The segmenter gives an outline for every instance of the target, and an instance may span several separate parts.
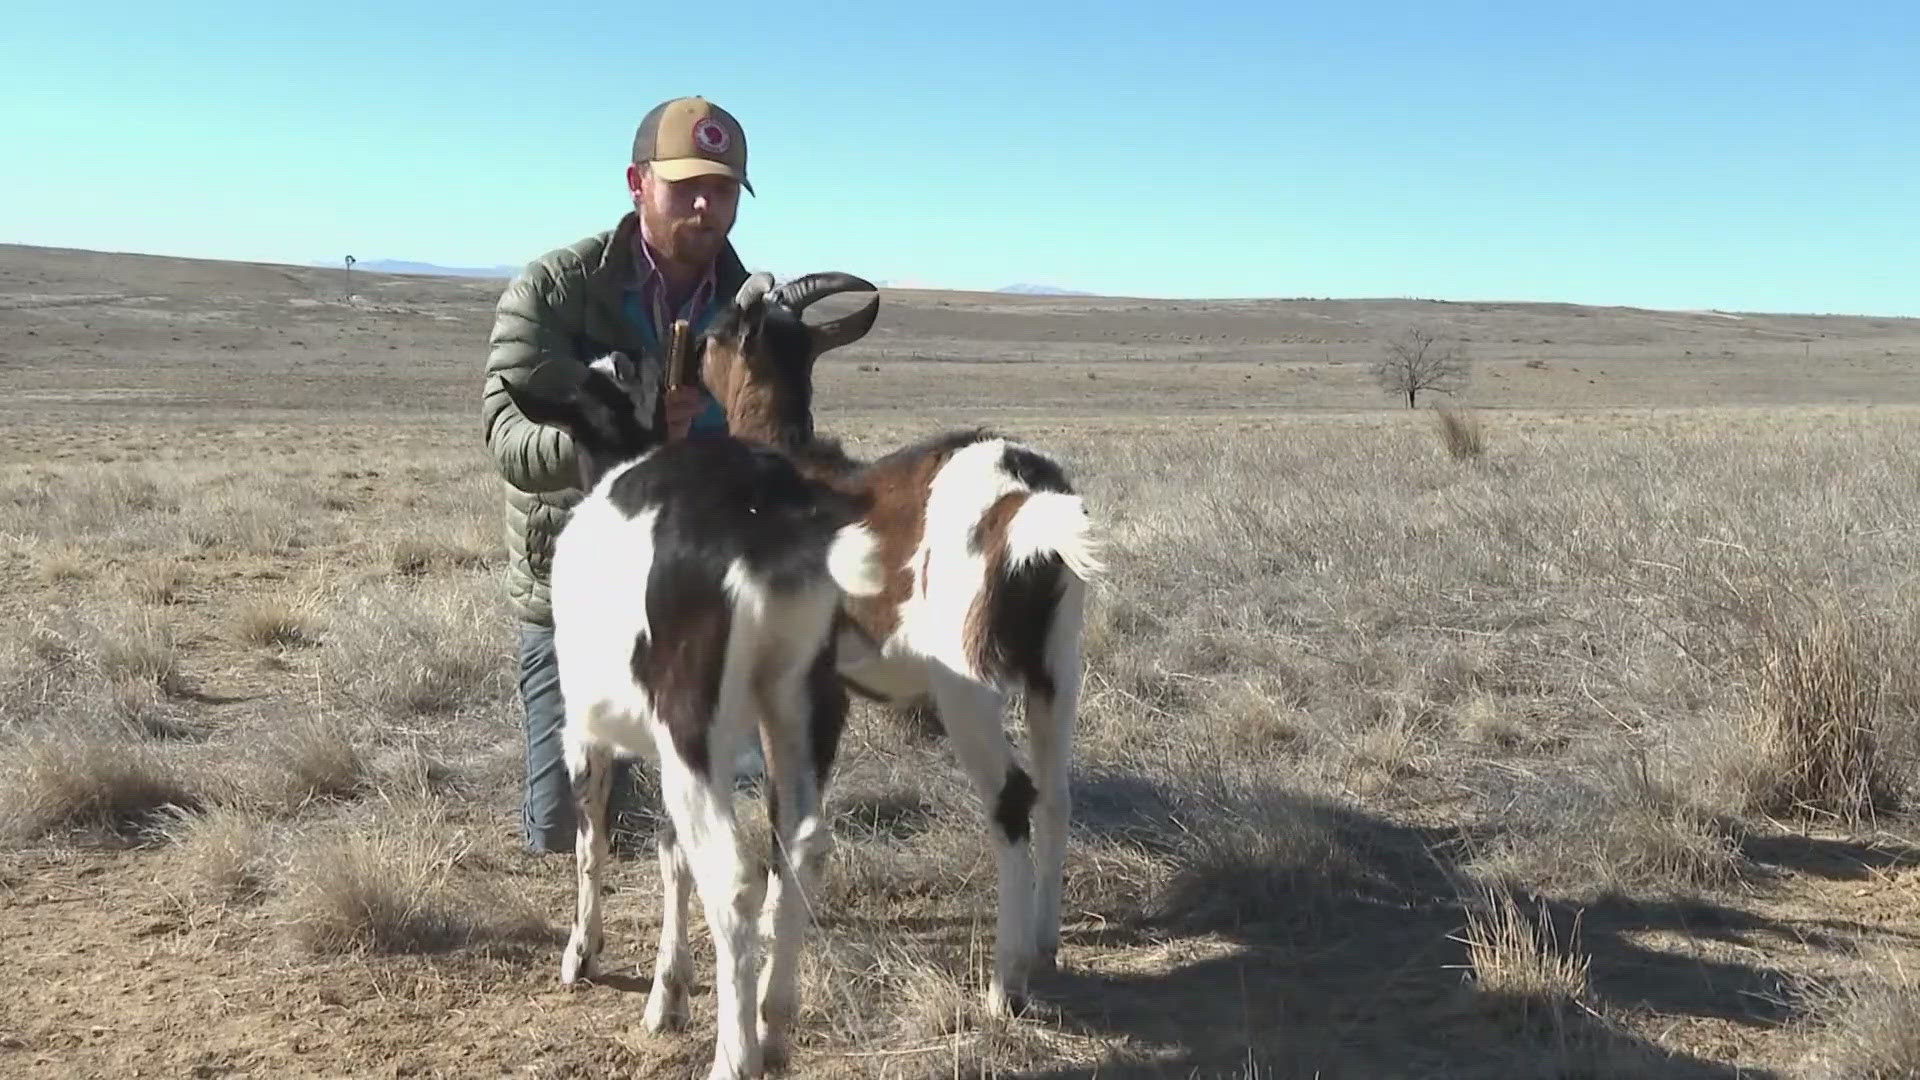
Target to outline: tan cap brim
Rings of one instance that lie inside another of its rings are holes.
[[[750,183],[731,166],[725,163],[706,158],[692,157],[686,158],[655,160],[648,163],[649,170],[669,182],[683,180],[697,176],[716,175],[730,177],[740,182],[745,190],[753,195],[753,189]]]

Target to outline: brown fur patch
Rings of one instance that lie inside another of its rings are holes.
[[[1019,679],[1030,693],[1050,697],[1056,689],[1047,661],[1047,642],[1063,589],[1064,566],[1056,555],[1027,561],[1015,569],[1008,564],[1008,529],[1013,518],[1032,493],[1014,492],[1001,497],[982,516],[970,538],[970,546],[986,558],[985,577],[981,593],[968,613],[963,639],[969,658],[983,676]]]
[[[971,434],[963,441],[956,437],[904,449],[879,460],[851,479],[851,483],[872,500],[864,521],[878,539],[879,552],[886,575],[882,594],[869,598],[848,598],[846,609],[863,631],[877,642],[884,642],[898,627],[900,606],[908,599],[914,587],[915,573],[910,561],[924,534],[926,504],[934,476],[955,451],[975,440]]]
[[[711,765],[708,744],[709,723],[718,698],[728,637],[731,630],[731,612],[722,598],[714,594],[705,604],[680,607],[671,623],[654,617],[653,625],[674,625],[677,631],[664,641],[655,642],[644,636],[637,637],[631,658],[631,670],[639,684],[647,689],[683,760],[695,774],[705,778]]]
[[[969,545],[985,557],[985,585],[968,611],[963,639],[965,650],[979,672],[985,674],[994,670],[993,613],[1000,602],[1006,575],[1007,533],[1011,520],[1029,497],[1027,492],[1017,491],[1003,495],[990,506],[976,523],[969,538]]]

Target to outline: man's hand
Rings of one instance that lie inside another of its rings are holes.
[[[689,431],[693,420],[702,410],[704,404],[702,391],[697,386],[681,386],[665,390],[664,404],[667,439],[673,441],[685,437]]]

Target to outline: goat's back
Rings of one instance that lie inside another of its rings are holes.
[[[803,477],[779,454],[728,437],[695,437],[667,444],[607,474],[575,509],[556,543],[551,578],[557,655],[568,706],[603,715],[595,737],[637,752],[645,750],[647,716],[692,735],[712,711],[730,655],[811,656],[826,638],[834,606],[842,592],[878,589],[872,539],[858,522],[860,501]]]

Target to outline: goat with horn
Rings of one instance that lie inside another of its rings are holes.
[[[998,858],[999,895],[995,970],[987,994],[990,1010],[1019,1012],[1029,971],[1052,966],[1058,949],[1063,863],[1068,825],[1070,742],[1080,696],[1084,594],[1102,570],[1089,516],[1057,459],[985,430],[950,431],[862,463],[849,457],[836,441],[815,436],[812,418],[812,369],[823,352],[855,342],[873,328],[879,295],[852,313],[815,326],[801,319],[806,308],[831,295],[879,290],[861,277],[817,272],[772,288],[765,274],[751,278],[704,336],[702,372],[736,436],[775,447],[795,461],[801,472],[851,496],[865,507],[861,521],[877,539],[884,578],[878,595],[845,597],[836,645],[836,669],[845,685],[864,696],[897,704],[932,699],[954,753],[978,792]],[[1017,762],[1002,725],[1008,697],[1022,690],[1031,762]]]

